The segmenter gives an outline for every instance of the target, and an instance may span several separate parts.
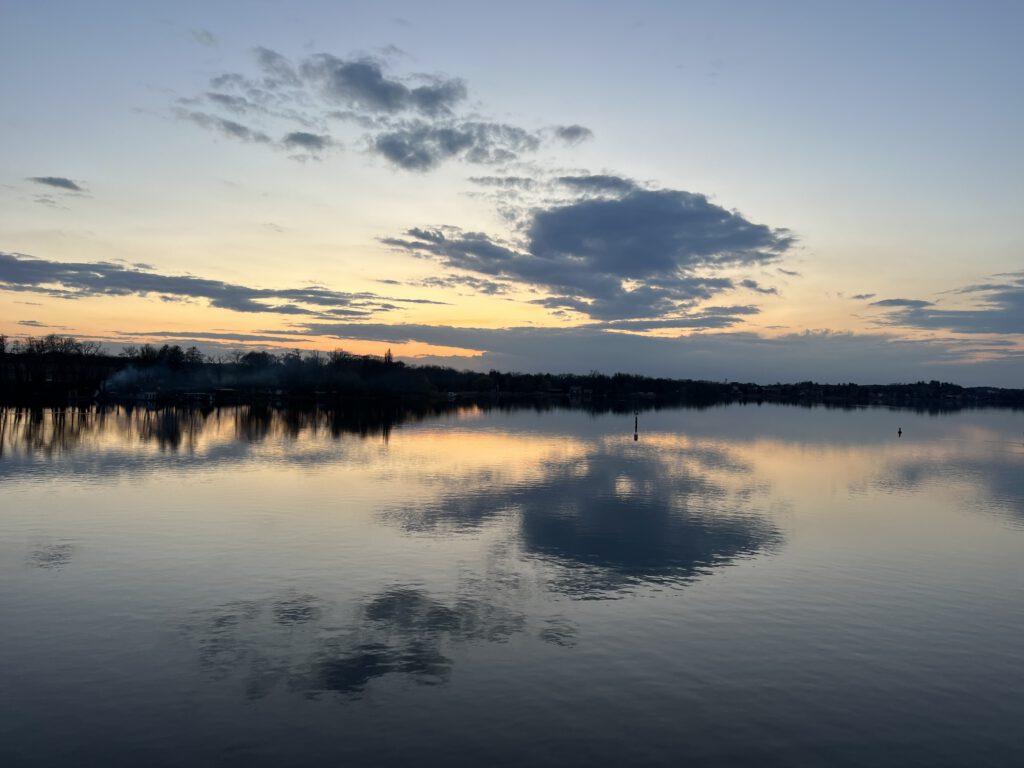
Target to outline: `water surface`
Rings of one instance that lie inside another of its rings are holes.
[[[0,411],[0,765],[77,764],[179,766],[306,765],[323,760],[361,765],[1007,765],[1024,763],[1024,642],[1024,414],[1008,411],[967,411],[937,416],[885,409],[837,410],[738,405],[643,412],[635,441],[632,416],[569,410],[486,411],[473,407],[433,415],[272,409]]]

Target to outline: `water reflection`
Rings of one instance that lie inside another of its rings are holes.
[[[350,436],[388,440],[396,427],[446,415],[456,418],[480,412],[477,407],[444,405],[411,407],[376,404],[357,404],[347,408],[297,410],[258,405],[223,408],[136,408],[119,406],[54,409],[0,408],[0,476],[78,474],[93,478],[131,474],[152,469],[184,469],[243,461],[257,456],[260,449],[270,445],[286,448],[318,446]],[[329,449],[319,454],[305,450],[281,451],[277,459],[286,463],[318,463],[337,460],[337,452]]]
[[[78,408],[24,408],[0,407],[0,457],[13,453],[39,453],[51,458],[67,451],[94,446],[97,438],[156,445],[170,451],[193,450],[203,436],[229,436],[235,440],[255,443],[278,438],[298,439],[303,436],[326,433],[335,438],[348,434],[387,439],[394,427],[448,414],[457,416],[480,411],[477,406],[427,405],[416,406],[358,403],[351,406],[327,409],[296,409],[257,405],[217,408],[94,406]]]
[[[449,534],[453,531],[471,531],[493,518],[512,515],[518,522],[518,540],[524,554],[556,566],[551,586],[561,593],[581,597],[610,597],[641,583],[677,584],[731,562],[775,548],[783,541],[780,531],[763,515],[769,489],[752,477],[751,467],[721,448],[672,443],[639,447],[623,440],[605,439],[576,455],[545,460],[540,477],[505,483],[490,475],[430,501],[390,510],[384,514],[410,531]]]
[[[50,543],[37,545],[30,553],[28,560],[31,565],[39,568],[50,569],[61,569],[71,561],[75,547],[69,543]]]
[[[978,450],[961,450],[951,455],[945,452],[935,452],[897,458],[875,477],[873,485],[877,490],[897,494],[916,494],[930,489],[945,494],[958,489],[966,504],[973,508],[995,513],[1018,523],[1024,522],[1024,449],[1008,444],[990,444]]]
[[[525,614],[501,604],[496,597],[464,594],[447,603],[419,586],[395,585],[361,601],[352,612],[309,594],[286,594],[259,601],[234,601],[194,616],[182,626],[186,635],[197,647],[201,667],[215,679],[240,678],[246,698],[259,699],[281,689],[315,698],[329,692],[357,698],[374,679],[390,676],[403,677],[423,686],[448,682],[453,660],[445,648],[454,644],[504,642],[527,627]],[[564,620],[555,620],[544,628],[548,641],[565,645],[573,633],[572,625]]]
[[[736,407],[707,411],[661,411],[634,442],[635,414],[467,410],[393,418],[366,412],[257,408],[0,412],[0,738],[18,764],[281,764],[322,761],[357,764],[679,764],[812,764],[1019,764],[1021,664],[1021,529],[1004,522],[1024,520],[1021,427],[1002,414],[967,413],[939,418],[899,416],[905,434],[898,439],[892,413]]]

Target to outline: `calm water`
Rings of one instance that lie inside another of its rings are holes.
[[[762,405],[642,413],[636,442],[631,415],[467,409],[383,427],[379,415],[232,409],[211,411],[0,412],[0,765],[141,766],[432,765],[646,765],[1009,766],[1024,759],[1024,414],[991,410],[932,416],[880,409],[837,411]]]

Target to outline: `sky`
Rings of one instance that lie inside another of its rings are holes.
[[[1000,2],[465,2],[0,2],[0,333],[13,337],[59,333],[100,341],[112,352],[139,343],[196,345],[213,355],[243,348],[344,350],[477,370],[629,373],[715,380],[885,383],[937,379],[968,385],[1024,386],[1024,47],[1019,45],[1024,3]]]

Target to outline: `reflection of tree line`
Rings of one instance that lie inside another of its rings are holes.
[[[537,412],[551,412],[565,407],[548,401],[517,403],[466,404],[442,402],[420,402],[370,401],[363,400],[331,407],[301,407],[260,404],[217,407],[172,406],[94,405],[60,408],[0,407],[0,457],[12,450],[48,457],[75,450],[84,444],[101,437],[156,445],[162,451],[192,450],[204,434],[216,433],[245,443],[258,443],[274,438],[297,439],[302,435],[327,435],[334,439],[349,435],[387,440],[395,427],[442,416],[492,411],[510,413],[525,409]],[[624,412],[626,406],[585,404],[577,406],[591,413]]]
[[[11,450],[49,457],[72,451],[97,438],[114,438],[122,442],[137,441],[168,451],[192,450],[205,433],[222,433],[226,428],[228,439],[256,443],[274,438],[297,439],[304,434],[317,435],[326,434],[333,438],[351,435],[388,439],[393,428],[402,424],[474,409],[446,404],[425,404],[413,406],[379,403],[364,403],[352,407],[295,409],[261,405],[250,405],[219,408],[96,406],[73,408],[0,408],[0,457]]]

